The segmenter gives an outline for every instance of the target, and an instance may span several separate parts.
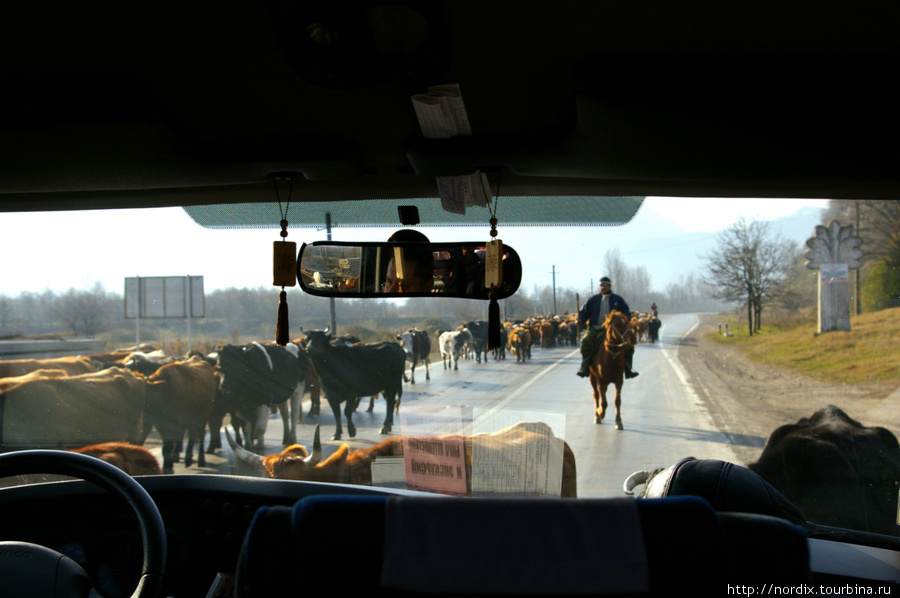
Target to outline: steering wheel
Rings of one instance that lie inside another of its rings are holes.
[[[143,487],[130,476],[113,465],[96,458],[72,452],[52,450],[27,450],[0,455],[0,477],[38,473],[47,473],[71,476],[91,482],[116,495],[127,503],[139,525],[143,549],[143,563],[141,577],[131,598],[154,598],[160,595],[165,568],[167,544],[164,523],[155,503]],[[87,573],[74,561],[59,552],[33,543],[6,541],[0,543],[0,575],[4,590],[12,595],[40,598],[52,598],[58,596],[98,596]]]

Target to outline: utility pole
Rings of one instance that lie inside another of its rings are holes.
[[[332,334],[336,336],[337,334],[336,322],[335,301],[334,297],[329,297],[330,311],[330,330]],[[331,216],[330,212],[326,212],[326,237],[328,241],[332,241],[331,230]]]
[[[854,293],[855,315],[859,316],[861,311],[860,290],[860,267],[854,269],[855,276],[854,277],[855,288]],[[861,229],[860,228],[860,200],[855,200],[855,232],[856,236],[860,236]]]
[[[553,314],[555,315],[558,313],[557,308],[556,285],[556,277],[555,264],[552,267],[552,279],[553,301]]]

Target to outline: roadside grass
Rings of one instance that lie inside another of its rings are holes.
[[[749,337],[747,324],[732,314],[722,316],[723,330],[727,322],[731,337],[713,333],[709,335],[710,340],[726,345],[739,346],[749,358],[762,363],[791,368],[810,377],[833,383],[900,382],[900,307],[851,317],[850,331],[834,331],[818,334],[816,315],[786,316],[782,314],[770,314],[768,319],[763,313],[764,325],[759,333]]]

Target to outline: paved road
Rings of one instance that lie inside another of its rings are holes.
[[[426,382],[424,371],[417,371],[417,385],[405,384],[400,415],[408,416],[419,410],[458,407],[467,432],[482,430],[484,425],[538,419],[549,422],[557,435],[563,435],[576,455],[579,497],[622,496],[622,482],[634,470],[667,466],[686,456],[736,460],[725,436],[716,431],[680,367],[676,358],[679,345],[696,320],[692,315],[667,316],[658,344],[641,344],[636,348],[635,365],[641,376],[624,383],[622,407],[624,431],[614,429],[614,410],[602,424],[593,424],[593,401],[589,383],[575,375],[580,358],[576,347],[534,348],[531,361],[519,364],[509,356],[505,361],[461,361],[457,371],[444,370],[440,362],[431,367],[431,379]],[[376,401],[374,413],[359,412],[353,416],[359,431],[355,439],[344,438],[354,449],[370,446],[385,438],[378,433],[384,416],[384,401]],[[333,432],[334,418],[323,402],[324,412],[317,418],[307,418],[300,430],[300,443],[310,445],[315,423],[319,423],[326,454],[336,449],[340,442],[328,440]],[[221,454],[209,456],[208,472],[243,473],[230,451],[224,448]],[[267,452],[281,451],[281,422],[277,415],[270,419],[267,435]],[[186,470],[179,464],[175,473]],[[395,434],[403,430],[395,425]]]

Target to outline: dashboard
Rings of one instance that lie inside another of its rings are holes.
[[[241,477],[185,474],[176,476],[151,476],[136,478],[157,504],[167,531],[168,557],[163,596],[206,596],[220,574],[232,575],[235,570],[243,539],[257,509],[262,506],[291,506],[300,498],[320,494],[417,494],[401,490]],[[0,539],[32,542],[58,551],[78,562],[94,581],[95,587],[107,598],[130,596],[140,576],[143,553],[138,525],[124,501],[87,481],[61,481],[4,488],[0,492]],[[810,538],[811,581],[833,586],[850,583],[875,588],[897,588],[900,583],[900,550],[892,549],[893,540],[880,547],[851,542]]]

